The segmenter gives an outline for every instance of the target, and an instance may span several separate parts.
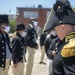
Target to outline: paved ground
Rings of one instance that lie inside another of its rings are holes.
[[[47,65],[41,64],[39,64],[40,58],[39,60],[40,56],[40,51],[37,51],[35,55],[34,65],[32,75],[47,75]],[[44,62],[46,62],[47,61],[46,56]],[[36,61],[36,59],[37,59],[37,60]]]
[[[33,75],[47,75],[47,65],[41,64],[39,64],[40,58],[40,50],[37,50],[35,54],[34,63],[32,74]],[[11,69],[10,67],[8,75],[12,75]],[[45,55],[44,63],[45,61],[47,64],[47,60]],[[26,67],[26,62],[25,65]],[[36,59],[37,59],[37,60],[36,61]]]

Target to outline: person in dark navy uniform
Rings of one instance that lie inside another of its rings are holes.
[[[25,26],[24,24],[18,24],[16,27],[15,35],[13,36],[12,43],[12,62],[11,62],[13,74],[16,75],[24,75],[24,63],[23,58],[25,53],[23,53],[27,51],[25,51],[26,49],[26,45],[23,37],[27,36],[26,35]]]
[[[67,0],[57,0],[55,4],[54,5],[48,20],[47,21],[46,25],[43,30],[44,32],[48,32],[46,31],[50,30],[54,28],[55,29],[57,34],[60,39],[61,41],[62,39],[64,43],[60,46],[57,53],[54,58],[53,64],[52,75],[75,75],[75,11],[70,4],[71,3]]]
[[[35,50],[36,49],[38,49],[37,38],[37,34],[35,28],[38,24],[37,20],[33,18],[30,18],[28,27],[27,28],[26,42],[28,54],[27,64],[26,71],[26,75],[31,75],[32,71],[34,58]]]
[[[0,15],[0,75],[7,75],[9,67],[9,63],[11,58],[11,55],[12,51],[10,45],[10,40],[8,34],[8,33],[10,30],[9,22],[8,19],[8,15]]]
[[[54,5],[48,20],[47,21],[46,25],[43,30],[44,32],[48,32],[47,31],[52,29],[54,28],[57,34],[60,39],[61,41],[62,39],[64,43],[60,46],[57,53],[54,58],[53,65],[52,75],[75,75],[75,11],[70,4],[71,3],[67,0],[57,0],[55,4]]]
[[[51,32],[47,34],[45,42],[45,51],[48,59],[47,60],[47,75],[51,75],[52,73],[52,69],[53,59],[56,53],[55,54],[55,49],[57,46],[59,41],[57,36],[55,30],[52,30]]]

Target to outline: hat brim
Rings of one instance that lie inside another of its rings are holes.
[[[5,20],[0,20],[0,24],[3,23],[10,23],[5,21],[3,21]]]
[[[23,30],[27,29],[25,28],[23,29],[15,29],[15,31]]]
[[[55,27],[59,25],[63,24],[67,25],[65,24],[75,25],[75,9],[74,11],[72,7],[68,7],[64,9],[66,10],[63,12],[66,12],[61,15],[61,19],[60,21],[59,14],[60,13],[56,14],[56,12],[53,8],[51,11],[48,19],[44,27],[43,32],[46,32],[53,29]]]
[[[48,17],[47,21],[43,29],[43,32],[46,32],[52,30],[56,26],[53,26],[53,24],[52,23],[55,22],[54,18],[57,18],[55,16],[52,15],[56,12],[54,12],[53,7],[49,15],[49,17]],[[53,19],[53,20],[52,20]],[[57,25],[56,25],[57,26]]]

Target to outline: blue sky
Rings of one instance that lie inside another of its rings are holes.
[[[16,7],[32,7],[34,4],[36,8],[40,3],[43,7],[46,7],[51,8],[55,2],[55,0],[1,0],[0,3],[0,14],[10,14],[8,13],[12,14],[16,14]],[[72,6],[75,8],[75,0],[69,0]],[[12,12],[9,12],[10,11]]]

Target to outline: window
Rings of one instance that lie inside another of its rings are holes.
[[[19,10],[18,8],[17,10],[17,14],[15,15],[20,15]]]
[[[38,18],[38,12],[33,11],[35,12],[29,11],[25,11],[24,14],[24,18],[32,18],[30,17]]]

